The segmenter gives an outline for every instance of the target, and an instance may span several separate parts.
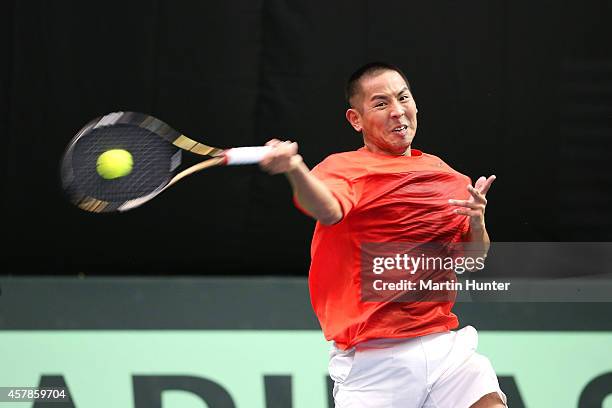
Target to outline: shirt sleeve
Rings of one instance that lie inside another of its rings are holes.
[[[337,166],[332,157],[329,157],[312,169],[310,173],[325,184],[330,190],[332,194],[338,201],[341,207],[344,219],[356,205],[357,199],[354,186],[354,182],[350,179],[349,175],[342,171],[341,167]],[[299,205],[294,195],[293,200],[296,207],[306,214],[311,215]]]

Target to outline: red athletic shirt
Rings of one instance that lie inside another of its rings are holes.
[[[331,155],[314,168],[311,173],[326,184],[342,207],[343,219],[335,225],[328,226],[317,223],[312,241],[309,285],[312,304],[327,340],[333,340],[340,349],[347,349],[368,339],[414,337],[455,329],[458,325],[457,317],[451,311],[454,302],[361,302],[360,271],[361,266],[360,245],[365,242],[459,242],[468,231],[469,223],[467,217],[453,213],[454,207],[448,204],[449,199],[469,199],[467,188],[470,179],[454,170],[437,157],[412,149],[412,156],[393,156],[377,154],[362,148],[356,151]]]

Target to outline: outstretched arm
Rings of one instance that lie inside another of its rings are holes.
[[[298,152],[298,144],[290,141],[281,141],[274,139],[265,144],[274,147],[272,151],[265,156],[260,163],[261,169],[271,174],[286,174],[298,204],[314,218],[323,224],[330,225],[339,222],[343,216],[340,204],[325,184],[311,174]]]

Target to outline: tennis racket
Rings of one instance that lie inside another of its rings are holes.
[[[138,207],[154,198],[186,176],[214,166],[233,165],[244,165],[258,163],[271,148],[266,146],[229,148],[223,149],[202,144],[178,132],[162,121],[152,116],[136,112],[114,112],[96,118],[85,125],[69,143],[63,155],[60,167],[62,186],[69,200],[78,207],[84,210],[96,213],[125,211]],[[105,178],[99,173],[100,157],[106,152],[119,149],[130,157],[130,170],[127,174],[112,178]],[[203,161],[181,170],[184,151],[207,158]]]

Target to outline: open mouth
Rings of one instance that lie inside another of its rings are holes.
[[[397,132],[400,133],[405,131],[409,128],[408,127],[407,125],[402,125],[397,127],[392,130],[393,132]]]

